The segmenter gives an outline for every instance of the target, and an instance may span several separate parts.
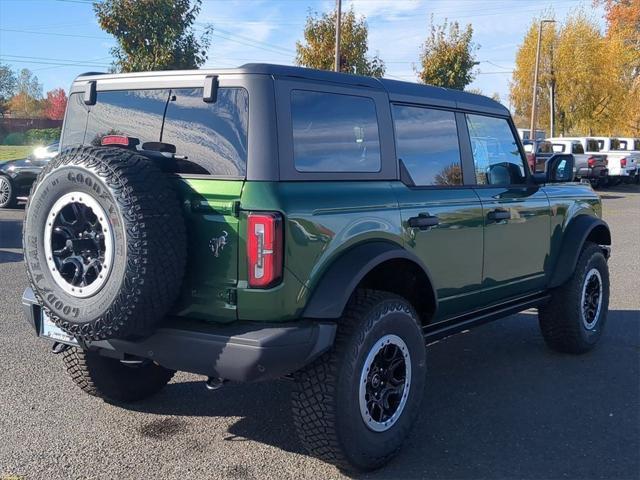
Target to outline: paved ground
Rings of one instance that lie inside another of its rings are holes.
[[[611,265],[613,288],[608,330],[597,350],[579,357],[551,353],[542,343],[534,314],[520,314],[429,346],[428,388],[422,415],[401,454],[390,465],[366,478],[504,479],[518,478],[541,479],[640,478],[640,188],[627,186],[603,192],[605,215],[613,230],[614,241]],[[206,391],[200,377],[180,373],[160,395],[126,410],[82,394],[65,376],[59,358],[49,354],[47,343],[35,339],[21,316],[19,298],[26,285],[20,245],[22,210],[0,212],[0,476],[14,474],[31,479],[88,478],[340,478],[339,470],[305,455],[294,436],[287,404],[291,385],[285,381],[262,384],[232,386],[213,393]]]

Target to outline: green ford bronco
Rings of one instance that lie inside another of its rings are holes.
[[[589,185],[573,183],[573,156],[556,154],[547,161],[544,173],[531,174],[508,109],[485,97],[436,87],[283,66],[251,64],[237,69],[82,75],[73,82],[63,128],[61,153],[40,173],[27,205],[23,242],[30,286],[23,298],[26,316],[38,335],[52,340],[72,379],[83,391],[116,403],[143,399],[159,391],[178,370],[202,374],[212,390],[228,381],[245,382],[287,377],[293,379],[292,410],[297,435],[311,454],[347,469],[367,470],[381,466],[397,452],[420,411],[427,365],[426,343],[529,308],[537,308],[542,335],[552,350],[585,353],[597,343],[606,322],[609,296],[608,258],[611,232],[601,217],[601,202]]]

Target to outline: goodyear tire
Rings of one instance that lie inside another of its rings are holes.
[[[126,365],[116,359],[101,356],[97,351],[84,351],[78,348],[70,348],[63,353],[63,360],[66,371],[76,385],[88,394],[112,402],[120,402],[124,403],[142,400],[160,391],[171,379],[175,372],[148,361],[141,364],[132,366]]]
[[[354,295],[340,320],[334,347],[306,368],[295,374],[296,384],[293,391],[292,408],[294,423],[301,442],[312,455],[346,470],[372,470],[385,464],[397,453],[413,425],[419,411],[425,383],[425,344],[416,313],[408,301],[396,295],[370,290],[359,290]]]
[[[152,161],[134,152],[119,148],[81,147],[65,151],[51,161],[42,172],[33,187],[26,210],[23,237],[25,261],[30,282],[39,303],[59,327],[84,342],[106,339],[147,335],[170,308],[180,289],[186,261],[186,232],[178,198],[169,180]]]
[[[549,303],[539,309],[539,322],[541,331],[545,341],[550,348],[559,352],[577,354],[584,353],[592,349],[600,339],[607,320],[609,299],[609,273],[606,259],[598,245],[588,241],[584,246],[578,260],[573,274],[565,284],[553,290]]]

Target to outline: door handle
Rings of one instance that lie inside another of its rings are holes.
[[[511,219],[511,213],[509,210],[503,209],[498,208],[488,213],[488,218],[489,220],[497,222],[503,220],[507,220]]]
[[[418,216],[409,218],[408,223],[411,228],[417,228],[421,230],[426,230],[439,224],[439,218],[436,216],[432,216],[421,212]]]

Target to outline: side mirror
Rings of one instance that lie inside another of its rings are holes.
[[[552,183],[557,182],[572,182],[574,179],[575,170],[574,172],[575,160],[573,154],[554,154],[547,160],[545,169],[548,181]]]

